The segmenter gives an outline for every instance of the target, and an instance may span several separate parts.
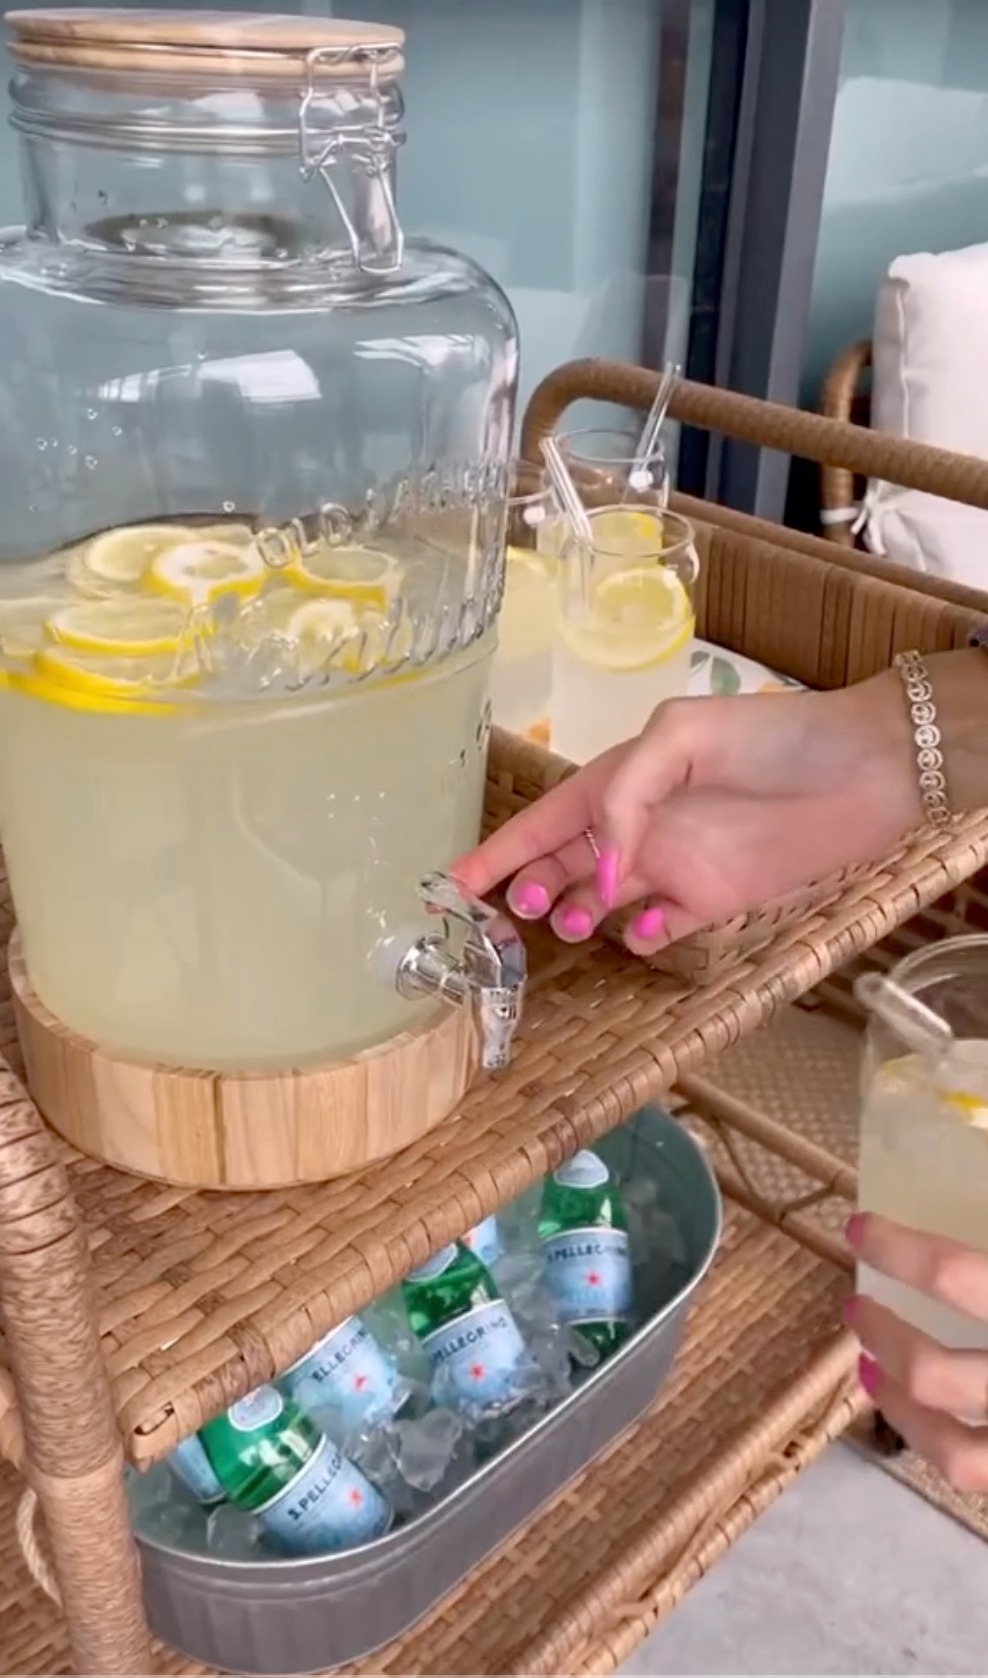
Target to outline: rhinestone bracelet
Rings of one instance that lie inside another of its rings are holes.
[[[917,651],[909,651],[896,655],[894,665],[903,680],[914,731],[920,790],[927,818],[931,824],[942,827],[949,823],[952,815],[941,748],[941,732],[937,724],[937,710],[927,666]]]

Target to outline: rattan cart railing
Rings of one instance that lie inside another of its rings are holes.
[[[50,1134],[18,1081],[19,1057],[6,999],[0,1020],[0,1275],[5,1347],[0,1377],[0,1450],[24,1472],[43,1513],[42,1538],[61,1595],[75,1670],[94,1673],[148,1672],[152,1666],[122,1475],[125,1457],[139,1466],[159,1459],[207,1417],[291,1363],[321,1334],[558,1163],[657,1096],[982,867],[988,859],[988,816],[970,815],[943,833],[916,833],[880,865],[845,882],[796,920],[765,918],[739,947],[706,967],[702,986],[654,971],[601,941],[574,950],[534,933],[527,1025],[512,1069],[480,1083],[457,1116],[401,1156],[341,1182],[267,1194],[199,1195],[121,1176],[74,1153]],[[960,646],[986,609],[979,596],[844,554],[829,544],[681,497],[678,504],[697,521],[704,571],[699,603],[702,634],[817,686],[834,686],[883,668],[898,649]],[[674,415],[687,423],[988,507],[988,465],[686,383],[675,396]],[[601,1563],[616,1628],[634,1591],[648,1602],[676,1600],[657,1578],[691,1579],[722,1546],[709,1520],[743,1500],[752,1455],[705,1467],[670,1493],[676,1536],[648,1529],[627,1572]],[[759,1440],[758,1484],[776,1459],[789,1466],[763,1482],[778,1487],[855,1413],[846,1383],[854,1352],[846,1335],[791,1377],[792,1387],[751,1398],[779,1423],[769,1438],[752,1414],[742,1437]],[[533,396],[523,439],[529,453],[573,401],[589,396],[646,409],[657,387],[651,372],[590,361],[558,370]],[[487,819],[495,824],[544,791],[563,767],[533,746],[496,736],[488,769]],[[834,1315],[834,1270],[824,1284],[805,1243],[799,1314],[799,1333],[821,1336]],[[509,1670],[550,1670],[563,1645],[549,1630]],[[738,1239],[747,1254],[776,1251],[738,1211]],[[536,1532],[524,1562],[533,1590],[550,1559]],[[391,1665],[388,1670],[467,1670],[461,1666]],[[11,915],[5,887],[0,930],[9,935]],[[689,1433],[700,1464],[706,1430]],[[746,1520],[765,1499],[751,1493]],[[424,1642],[406,1658],[425,1663]],[[724,1513],[725,1531],[746,1524]]]

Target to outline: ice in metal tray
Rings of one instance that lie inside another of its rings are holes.
[[[644,1322],[618,1353],[589,1374],[583,1384],[525,1434],[429,1510],[364,1548],[315,1557],[263,1562],[181,1552],[158,1539],[138,1538],[148,1616],[155,1635],[188,1655],[221,1670],[272,1674],[315,1672],[358,1659],[399,1636],[651,1406],[676,1356],[694,1295],[714,1256],[721,1228],[721,1198],[704,1154],[690,1135],[661,1109],[651,1106],[596,1147],[623,1180],[655,1185],[659,1205],[674,1214],[685,1255],[682,1285],[669,1297],[669,1275],[644,1252],[636,1255],[636,1288]]]

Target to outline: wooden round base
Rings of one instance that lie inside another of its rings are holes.
[[[18,933],[10,944],[9,964],[15,1014],[30,1092],[51,1127],[79,1150],[121,1170],[184,1187],[242,1190],[274,1188],[346,1175],[417,1140],[455,1110],[479,1066],[479,1046],[471,1009],[446,1009],[426,1025],[339,1063],[273,1072],[212,1073],[127,1059],[73,1032],[43,1006],[28,982]]]

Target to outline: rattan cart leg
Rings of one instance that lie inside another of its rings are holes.
[[[151,1669],[148,1632],[143,1610],[136,1552],[130,1530],[123,1476],[123,1453],[97,1330],[88,1251],[82,1226],[55,1143],[24,1090],[7,1066],[0,1060],[0,1301],[23,1430],[25,1470],[41,1506],[67,1622],[75,1671],[94,1674],[148,1673]]]

